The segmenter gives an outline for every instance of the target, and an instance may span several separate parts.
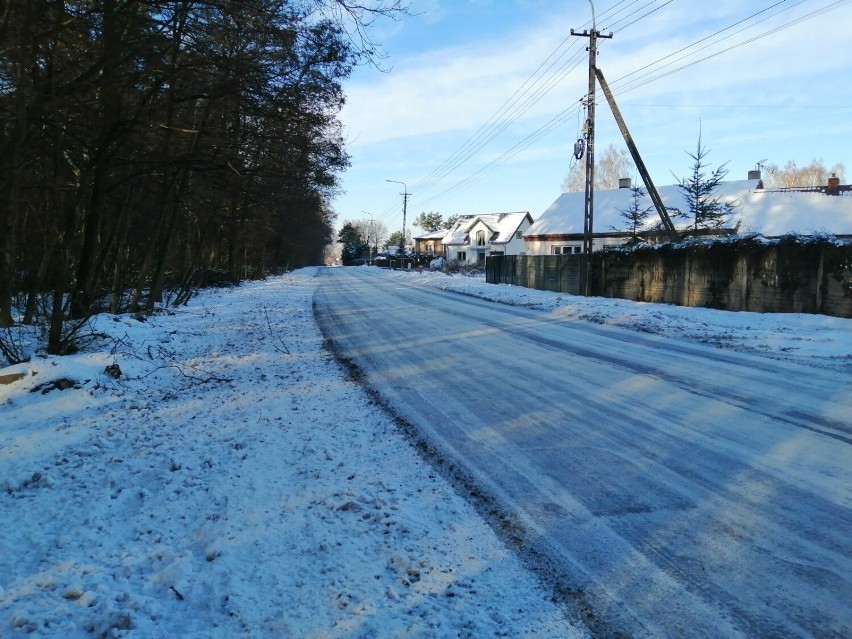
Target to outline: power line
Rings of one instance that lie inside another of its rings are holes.
[[[455,161],[436,174],[429,180],[420,185],[420,189],[424,190],[436,183],[442,178],[451,173],[503,132],[538,102],[562,79],[578,66],[581,52],[577,52],[569,62],[570,66],[565,65],[560,72],[549,79],[546,84],[540,87],[523,101],[515,105],[502,122],[497,123],[479,136],[479,144],[466,149],[464,153],[457,157]]]
[[[614,11],[615,7],[611,7],[609,10],[605,11],[601,18],[603,20],[605,16],[610,19],[614,18],[621,13],[642,0],[634,0],[625,7],[617,11]],[[613,30],[614,26],[625,20],[627,18],[622,17],[610,26],[607,27],[603,30]],[[647,4],[653,4],[655,0]],[[622,2],[618,4],[625,4]],[[607,17],[605,14],[609,14]]]
[[[838,0],[832,4],[816,10],[764,32],[699,59],[687,63],[674,69],[661,73],[649,79],[645,79],[654,72],[650,72],[644,76],[634,80],[625,88],[620,89],[620,95],[639,87],[695,65],[754,42],[768,36],[787,29],[800,23],[828,12],[842,5],[847,3],[851,0]],[[772,16],[759,20],[757,24],[782,13],[778,12]],[[664,66],[669,66],[689,56],[684,56],[677,60]],[[795,6],[802,4],[807,0],[800,0]],[[743,28],[734,34],[743,32],[747,28]],[[705,50],[709,45],[698,50]],[[718,40],[715,44],[722,41]]]
[[[502,133],[538,102],[577,67],[582,57],[582,52],[572,50],[578,48],[572,45],[567,51],[560,52],[571,36],[565,38],[524,82],[466,142],[444,162],[426,176],[412,185],[412,192],[422,193],[434,188],[442,179],[451,174]],[[601,19],[614,18],[641,0],[621,0],[599,14]],[[626,14],[621,20],[630,19],[656,2],[653,0]],[[554,67],[570,53],[569,58],[554,71]],[[544,135],[539,130],[534,139],[537,140]],[[384,217],[393,214],[390,206],[388,212]],[[528,147],[530,143],[525,143],[522,148]],[[663,6],[669,3],[673,0],[668,0]],[[634,23],[639,19],[635,19],[630,24]]]
[[[454,185],[421,203],[426,204],[442,198],[458,190],[464,186],[468,186],[478,181],[492,169],[531,146],[537,141],[561,127],[564,123],[577,115],[580,109],[577,105],[561,112],[529,135],[514,145],[504,153]]]
[[[495,159],[454,185],[427,199],[424,203],[433,202],[477,181],[486,173],[495,168],[560,126],[579,111],[575,108],[563,111]],[[644,86],[652,82],[694,65],[753,42],[835,9],[851,0],[839,0],[831,4],[816,10],[731,46],[648,79],[656,71],[652,70],[643,75],[633,79],[627,89],[622,89],[617,93],[622,94],[639,86]],[[756,17],[782,4],[782,0],[731,25],[699,40],[694,43],[626,75],[615,82],[620,81],[641,71],[650,68],[675,55]],[[716,44],[804,3],[805,0],[801,0],[793,5],[760,20],[713,43]],[[694,52],[664,66],[669,66],[694,54]],[[709,45],[696,51],[705,50]]]
[[[760,20],[733,32],[698,49],[694,49],[694,47],[753,19],[785,3],[788,0],[782,0],[770,6],[692,43],[659,59],[614,80],[612,85],[617,85],[628,78],[658,65],[665,60],[672,58],[691,49],[694,50],[659,68],[666,67],[717,44],[787,11],[791,10],[808,0],[800,0],[793,5],[786,7],[775,13],[764,17]],[[632,83],[644,83],[644,79],[653,71],[648,71],[648,73],[630,81]]]
[[[778,105],[760,104],[756,105],[746,104],[693,104],[689,103],[655,104],[630,103],[630,106],[636,108],[655,108],[659,107],[670,108],[680,107],[685,108],[712,108],[737,109],[737,108],[748,109],[852,109],[852,105],[816,104],[804,104],[792,105],[788,104]]]
[[[670,4],[674,0],[668,0],[663,4],[658,6],[639,17],[628,23],[620,27],[622,30],[628,28],[637,22],[645,18],[659,10]],[[614,30],[619,27],[620,21],[609,27],[605,30]],[[654,3],[650,2],[646,7]],[[644,9],[645,7],[641,8]]]
[[[513,114],[518,110],[508,112],[511,108],[518,104],[519,99],[528,92],[527,85],[534,86],[539,80],[532,81],[541,70],[556,54],[568,40],[567,36],[548,57],[497,110],[470,138],[445,161],[423,179],[413,185],[412,188],[425,189],[453,170],[489,142],[507,126],[513,121],[505,118],[501,121],[505,113]],[[504,126],[497,133],[488,137],[490,132],[497,126]],[[566,52],[562,52],[546,70],[552,68],[553,64],[564,56]]]
[[[426,191],[455,170],[514,123],[578,65],[582,54],[576,51],[571,58],[560,66],[549,78],[543,79],[550,70],[573,49],[580,48],[574,46],[556,56],[570,38],[568,35],[524,82],[467,141],[444,162],[422,179],[412,186],[412,190]],[[600,14],[604,19],[627,0],[622,0]],[[543,83],[532,94],[524,98],[538,83]],[[652,2],[643,6],[638,11],[645,10]],[[616,15],[628,8],[625,7],[618,11],[614,11]],[[554,60],[542,71],[545,66],[552,59]],[[627,6],[634,4],[639,0],[635,0]],[[635,15],[637,10],[626,17]]]

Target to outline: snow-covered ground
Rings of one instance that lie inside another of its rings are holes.
[[[228,290],[205,291],[186,305],[148,318],[97,316],[79,354],[58,358],[35,355],[30,362],[0,369],[0,377],[23,373],[23,378],[0,386],[0,637],[582,637],[586,631],[551,601],[551,596],[465,501],[415,451],[391,421],[327,353],[310,309],[316,269],[305,270]],[[733,313],[564,295],[484,283],[481,278],[383,271],[385,276],[572,317],[783,358],[852,376],[852,320],[816,316]]]

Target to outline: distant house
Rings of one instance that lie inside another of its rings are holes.
[[[415,254],[437,257],[442,257],[445,255],[442,241],[448,232],[446,228],[427,233],[413,237]]]
[[[852,188],[834,183],[824,187],[764,190],[761,179],[723,182],[715,193],[724,202],[735,204],[735,213],[718,233],[757,232],[769,238],[793,233],[806,235],[825,233],[852,240]],[[524,234],[528,255],[577,254],[582,252],[583,241],[585,194],[580,191],[562,194]],[[623,244],[631,238],[630,225],[621,214],[632,205],[632,192],[630,188],[594,192],[592,251]],[[688,208],[682,191],[676,184],[657,188],[664,205],[686,212]],[[652,207],[652,212],[641,231],[651,235],[661,222],[649,196],[645,195],[639,203],[641,208]],[[692,221],[682,218],[672,218],[677,230],[688,230]]]
[[[484,264],[486,256],[525,254],[524,234],[534,222],[528,211],[476,215],[461,215],[454,225],[446,234],[442,241],[447,259],[474,264]]]

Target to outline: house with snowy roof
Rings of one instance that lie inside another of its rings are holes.
[[[714,231],[720,234],[755,232],[768,237],[778,237],[790,234],[808,235],[827,234],[852,241],[852,186],[839,184],[838,178],[833,178],[824,186],[804,188],[765,189],[758,175],[747,180],[723,182],[714,193],[722,204],[731,203],[735,210],[721,229]],[[580,191],[562,194],[524,234],[528,255],[578,254],[582,252],[585,209],[585,194]],[[622,180],[622,188],[595,192],[594,197],[592,251],[624,244],[633,236],[632,229],[624,214],[633,205],[633,193],[627,180]],[[676,184],[657,188],[665,208],[689,211],[683,192]],[[659,234],[660,219],[646,192],[637,204],[642,211],[650,206],[652,212],[640,230],[640,234]],[[672,221],[679,232],[690,230],[692,221],[673,216]]]
[[[533,219],[528,211],[517,212],[497,213],[473,215],[462,215],[447,232],[442,241],[447,259],[472,264],[484,264],[486,256],[511,255],[522,255],[526,250],[524,235],[533,223]]]
[[[444,257],[444,247],[442,241],[448,232],[447,228],[425,233],[412,238],[414,243],[414,250],[417,255],[423,255],[435,257]]]

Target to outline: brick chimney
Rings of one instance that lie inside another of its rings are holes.
[[[839,190],[840,183],[840,179],[833,173],[828,179],[826,190],[826,194],[838,194]]]

